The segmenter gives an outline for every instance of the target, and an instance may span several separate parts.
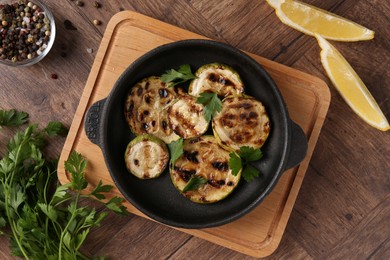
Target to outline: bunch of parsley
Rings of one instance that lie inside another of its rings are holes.
[[[93,191],[88,194],[83,194],[88,184],[84,176],[84,171],[88,162],[79,154],[74,151],[64,165],[72,177],[71,183],[63,185],[59,184],[57,176],[57,161],[47,161],[42,152],[49,137],[67,134],[67,130],[60,122],[50,122],[45,128],[39,129],[37,125],[30,125],[23,131],[19,131],[9,141],[5,155],[0,161],[0,233],[9,237],[11,251],[13,255],[30,259],[88,259],[80,250],[92,227],[97,227],[106,216],[107,212],[98,213],[95,208],[91,207],[80,206],[80,198],[87,198],[106,199],[103,193],[111,191],[112,186],[104,185],[100,182]],[[28,114],[23,112],[0,110],[0,126],[17,126],[27,122]],[[121,205],[123,199],[115,197],[105,203],[106,207],[120,214],[127,214],[126,208]]]

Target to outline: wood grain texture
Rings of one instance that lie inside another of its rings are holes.
[[[121,10],[132,10],[211,38],[223,41],[250,52],[306,72],[323,79],[330,87],[332,99],[328,114],[284,235],[278,249],[267,259],[390,259],[389,203],[390,181],[388,175],[390,167],[390,140],[388,132],[382,133],[367,125],[351,111],[332,86],[320,64],[318,47],[315,40],[280,23],[273,11],[264,1],[239,0],[235,1],[182,0],[174,1],[115,0],[111,1],[101,0],[102,8],[96,10],[88,0],[83,7],[76,6],[74,1],[68,0],[51,1],[42,0],[52,7],[56,18],[58,34],[54,47],[48,56],[37,65],[21,69],[0,66],[0,108],[24,110],[30,113],[31,122],[44,125],[51,120],[60,120],[70,127],[106,26],[111,17]],[[100,229],[95,230],[84,249],[92,255],[111,254],[118,259],[134,258],[144,252],[149,258],[190,259],[218,258],[251,259],[247,256],[178,231],[168,232],[166,227],[133,215],[123,218],[111,214]],[[385,115],[390,119],[390,75],[389,50],[390,28],[389,24],[390,2],[381,0],[334,0],[330,1],[304,0],[306,2],[336,13],[375,30],[375,39],[367,42],[351,43],[334,43],[359,74],[377,100]],[[0,259],[11,259],[7,239],[0,236]],[[54,157],[59,155],[65,140],[61,138],[50,145],[50,155]],[[0,131],[0,153],[4,151],[8,138],[16,129]],[[158,243],[160,239],[170,241],[164,245],[164,253],[159,253],[159,247],[151,251],[150,243]],[[64,20],[70,20],[77,28],[77,32],[65,29]],[[156,240],[136,226],[143,226],[156,235]],[[92,19],[100,19],[103,23],[98,27],[92,24]],[[50,78],[50,73],[57,73],[59,77],[56,81]],[[115,247],[115,241],[123,246]],[[87,53],[89,48],[93,49],[93,53]],[[138,225],[131,225],[134,220]]]

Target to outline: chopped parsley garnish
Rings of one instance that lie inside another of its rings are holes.
[[[204,178],[200,176],[192,175],[190,179],[184,188],[182,192],[184,193],[188,191],[194,190],[198,190],[201,186],[207,183],[207,179]]]
[[[255,161],[256,161],[262,158],[263,155],[261,150],[246,146],[242,146],[244,147],[240,147],[240,151],[236,152],[230,152],[229,168],[232,170],[232,174],[236,176],[242,169],[242,175],[244,179],[248,182],[252,181],[255,177],[259,177],[260,173],[258,169],[249,163]]]
[[[222,101],[217,97],[219,96],[215,93],[210,93],[206,92],[202,93],[201,93],[199,97],[197,98],[196,103],[203,104],[204,108],[203,113],[206,120],[208,123],[214,117],[216,113],[221,111],[222,109]]]
[[[185,64],[180,66],[178,70],[172,69],[168,70],[161,76],[161,80],[166,83],[173,83],[169,86],[174,86],[178,84],[183,83],[189,80],[194,79],[197,77],[192,73],[191,68],[189,64]]]
[[[178,158],[182,155],[184,151],[183,150],[183,138],[181,138],[168,144],[169,149],[171,158],[171,164],[173,165]]]

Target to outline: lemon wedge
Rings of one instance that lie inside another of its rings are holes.
[[[388,121],[373,97],[363,82],[354,70],[338,50],[322,37],[318,35],[315,35],[322,50],[321,53],[321,61],[328,76],[338,91],[347,103],[359,117],[372,126],[380,130],[385,131],[389,130],[390,128]]]
[[[276,10],[276,14],[283,23],[299,31],[309,35],[314,36],[314,34],[318,34],[327,39],[339,41],[354,41],[369,40],[374,38],[374,31],[368,29],[358,24],[329,12],[307,4],[293,0],[266,0],[270,6],[271,6]]]

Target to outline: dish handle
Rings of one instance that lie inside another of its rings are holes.
[[[100,146],[100,126],[104,104],[106,100],[107,99],[103,99],[101,100],[96,102],[90,107],[86,113],[84,121],[84,126],[85,132],[89,140],[93,143],[99,146]]]
[[[307,153],[308,146],[308,142],[305,134],[301,127],[297,124],[295,122],[291,121],[291,141],[290,152],[287,161],[285,169],[289,169],[294,167],[301,163],[305,157]]]

